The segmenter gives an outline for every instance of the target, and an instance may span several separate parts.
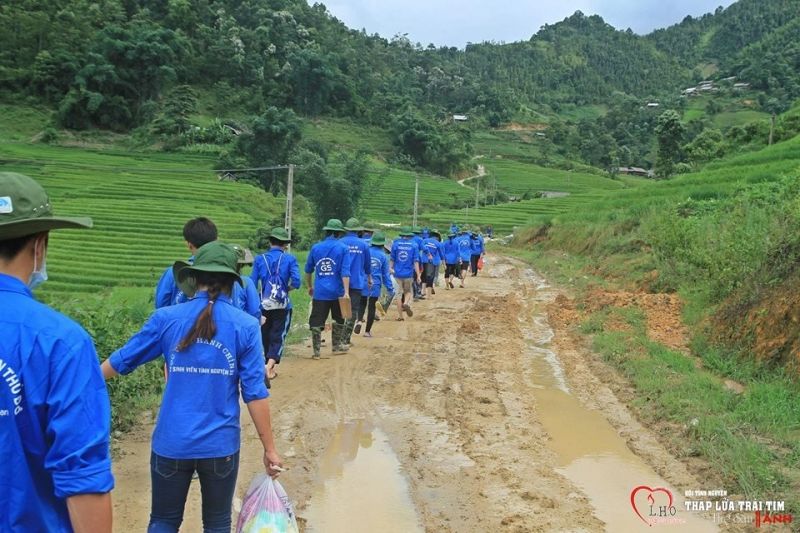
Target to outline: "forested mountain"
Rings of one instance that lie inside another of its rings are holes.
[[[336,115],[392,129],[405,158],[439,172],[449,173],[462,167],[471,149],[460,131],[443,126],[449,113],[468,113],[473,123],[495,125],[512,120],[550,120],[566,105],[600,104],[618,119],[609,127],[607,118],[592,125],[606,139],[593,145],[577,140],[576,149],[587,163],[613,165],[612,151],[624,154],[616,160],[640,164],[652,146],[654,117],[640,111],[646,101],[657,100],[665,107],[681,107],[680,90],[703,76],[697,66],[713,63],[723,75],[735,75],[763,93],[758,105],[785,109],[800,93],[800,0],[743,0],[716,12],[643,36],[615,29],[598,17],[577,13],[558,23],[540,28],[527,42],[470,44],[464,49],[416,45],[403,36],[388,39],[347,28],[319,3],[310,5],[304,0],[6,0],[0,4],[0,98],[32,99],[53,107],[58,126],[76,129],[100,128],[123,131],[146,127],[159,134],[182,133],[190,126],[187,117],[199,98],[218,116],[262,116],[269,108],[290,109],[303,116]]]
[[[800,16],[800,0],[741,0],[724,9],[719,7],[713,14],[707,14],[699,18],[687,17],[679,24],[652,33],[645,38],[654,43],[659,49],[676,57],[684,67],[691,69],[705,63],[713,65],[722,76],[737,76],[778,98],[791,99],[800,96],[797,78],[800,73],[800,47],[798,43]],[[697,82],[705,76],[696,70],[694,77]]]

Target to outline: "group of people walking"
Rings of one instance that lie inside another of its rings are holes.
[[[156,286],[155,311],[133,337],[99,364],[93,341],[81,326],[34,299],[31,290],[47,280],[46,261],[50,230],[92,227],[89,218],[55,217],[47,193],[33,178],[13,173],[0,173],[0,334],[5,341],[0,356],[0,423],[4,437],[0,450],[5,460],[0,468],[0,504],[7,511],[0,519],[0,531],[52,531],[109,532],[111,527],[110,404],[104,381],[130,373],[149,362],[163,357],[165,378],[164,394],[153,435],[150,463],[152,491],[148,532],[177,532],[182,522],[185,503],[193,476],[199,478],[202,495],[204,532],[230,531],[232,502],[238,473],[240,441],[240,398],[245,403],[263,446],[265,472],[275,478],[283,468],[273,440],[269,402],[271,379],[275,379],[293,317],[291,292],[302,287],[300,264],[288,250],[291,239],[284,227],[271,229],[268,248],[255,256],[240,246],[219,242],[216,224],[204,217],[188,220],[182,233],[191,257],[167,267]],[[331,319],[331,349],[334,354],[346,354],[355,334],[370,338],[374,326],[397,299],[398,321],[413,316],[412,301],[433,297],[443,269],[446,290],[464,286],[468,269],[477,276],[485,250],[482,236],[452,227],[445,239],[435,230],[402,227],[398,238],[390,243],[383,232],[370,231],[353,217],[344,222],[331,218],[323,228],[325,237],[311,248],[303,269],[311,304],[309,319],[313,359],[320,359],[326,322]],[[242,276],[242,267],[252,263],[251,276]]]

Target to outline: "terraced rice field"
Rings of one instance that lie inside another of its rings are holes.
[[[410,224],[412,217],[416,174],[414,172],[398,169],[375,163],[370,170],[371,179],[376,184],[364,193],[361,208],[364,219],[372,223]],[[420,174],[419,209],[420,214],[434,213],[453,206],[455,201],[465,201],[473,197],[471,190],[461,186],[454,180],[426,174]]]
[[[539,217],[546,216],[552,216],[577,210],[590,209],[591,204],[606,197],[608,193],[603,191],[595,193],[586,193],[557,198],[539,198],[472,209],[449,210],[423,215],[424,222],[442,229],[447,229],[452,221],[460,225],[465,224],[482,228],[491,225],[497,235],[504,235],[512,233],[515,228],[529,225]]]
[[[52,233],[49,257],[53,265],[49,282],[40,290],[46,299],[97,291],[116,286],[153,287],[167,265],[188,255],[181,231],[186,220],[199,216],[209,216],[218,225],[221,239],[242,244],[267,220],[283,212],[283,202],[250,185],[218,181],[208,159],[182,155],[179,159],[165,154],[137,154],[121,152],[100,152],[38,145],[2,144],[0,148],[0,169],[25,173],[38,179],[49,192],[57,214],[92,216],[95,227],[90,230],[62,231]]]

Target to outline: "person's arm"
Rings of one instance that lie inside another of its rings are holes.
[[[173,304],[174,292],[174,288],[175,286],[172,268],[167,268],[160,278],[156,288],[154,305],[156,309],[168,306]]]
[[[83,494],[70,497],[66,499],[69,516],[72,527],[75,533],[111,533],[112,529],[112,506],[110,493],[103,493],[101,494]]]
[[[275,478],[279,472],[273,468],[282,464],[275,447],[271,425],[271,417],[268,398],[269,394],[265,384],[265,369],[260,329],[249,324],[244,336],[245,342],[238,357],[238,363],[242,400],[246,403],[249,412],[264,448],[264,462],[268,474]]]
[[[44,466],[51,476],[55,496],[66,500],[73,529],[77,532],[111,533],[111,502],[110,491],[114,488],[110,452],[110,428],[111,412],[107,389],[99,371],[97,355],[90,337],[64,339],[55,346],[64,349],[51,358],[49,373],[49,388],[44,411],[46,418],[46,450]]]
[[[301,284],[301,277],[298,263],[296,259],[292,255],[291,258],[289,268],[290,266],[290,278],[289,291],[300,288]]]
[[[345,276],[341,278],[343,283],[344,289],[344,297],[349,298],[350,279],[349,276]]]
[[[268,398],[256,400],[247,403],[247,408],[255,426],[264,450],[264,455],[263,459],[267,474],[276,479],[280,472],[278,469],[282,467],[282,460],[278,454],[275,446],[271,424],[271,415]]]
[[[306,274],[306,283],[308,287],[308,294],[313,298],[314,293],[313,284],[313,274],[314,270],[313,253],[313,248],[308,254],[304,270]]]
[[[158,311],[149,318],[140,331],[133,336],[126,344],[108,357],[101,366],[103,377],[107,380],[120,374],[128,374],[140,366],[164,354],[161,343],[162,326]]]
[[[382,261],[382,276],[386,290],[391,294],[394,294],[394,287],[391,280],[391,275],[389,269],[389,261]]]
[[[261,276],[261,265],[263,260],[262,256],[257,256],[254,261],[254,262],[250,277],[252,283],[258,293]]]
[[[246,312],[257,319],[260,320],[262,316],[261,311],[261,307],[259,295],[252,280],[245,278],[243,278],[245,294],[245,312]]]

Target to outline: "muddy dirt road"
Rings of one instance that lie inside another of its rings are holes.
[[[654,497],[657,505],[667,505],[666,491],[639,490],[630,502],[633,487],[666,488],[673,494],[679,531],[713,531],[713,522],[683,510],[683,490],[705,488],[641,426],[590,369],[584,349],[552,329],[546,316],[558,292],[527,267],[510,259],[492,258],[490,270],[478,278],[468,278],[466,289],[439,290],[434,299],[416,304],[414,318],[398,323],[394,312],[374,327],[372,340],[356,336],[350,353],[312,362],[308,346],[293,346],[274,383],[272,403],[276,439],[289,471],[280,478],[295,503],[302,530],[321,532],[496,531],[651,531],[647,497]],[[149,513],[149,427],[144,426],[117,443],[115,517],[118,531],[144,531]],[[260,446],[251,423],[245,416],[238,498],[243,494],[254,475],[262,470]],[[182,531],[201,531],[198,487],[194,482]]]

